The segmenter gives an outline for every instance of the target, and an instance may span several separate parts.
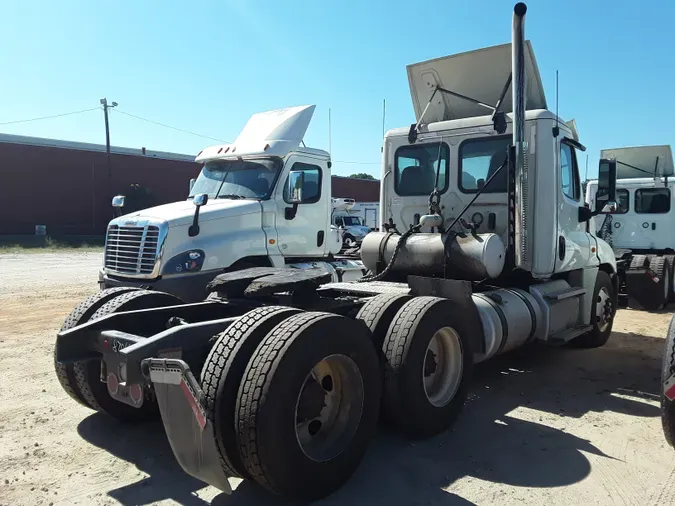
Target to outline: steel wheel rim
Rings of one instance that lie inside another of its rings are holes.
[[[326,357],[316,364],[306,377],[296,401],[295,414],[295,432],[297,441],[303,453],[310,459],[317,462],[329,461],[344,451],[358,429],[363,411],[364,395],[363,379],[357,364],[349,357],[340,353]],[[322,395],[322,407],[318,408],[317,403]],[[310,414],[318,416],[306,416],[308,408],[314,412]]]
[[[596,309],[595,313],[597,326],[601,332],[604,332],[609,326],[611,322],[612,302],[609,293],[605,287],[603,287],[599,290],[596,302]]]
[[[426,349],[422,371],[424,391],[429,402],[436,407],[444,407],[450,403],[459,389],[463,373],[463,351],[459,335],[452,327],[445,327],[438,330],[431,339]]]
[[[352,247],[354,245],[355,241],[353,239],[349,238],[348,237],[345,241],[345,243],[348,247]]]

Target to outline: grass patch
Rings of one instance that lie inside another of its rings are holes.
[[[102,252],[104,245],[104,237],[78,237],[76,236],[57,238],[50,237],[30,236],[23,237],[17,236],[0,238],[0,254],[17,254],[73,251],[74,252]]]

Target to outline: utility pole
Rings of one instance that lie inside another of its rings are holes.
[[[113,101],[111,105],[108,105],[107,98],[103,98],[99,101],[103,107],[104,113],[105,126],[106,136],[106,155],[108,172],[108,176],[110,179],[111,175],[110,143],[109,122],[108,113],[108,109],[116,107],[118,103]]]
[[[329,107],[328,114],[328,146],[329,158],[332,154],[331,145],[331,110]]]

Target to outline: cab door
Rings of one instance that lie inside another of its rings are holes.
[[[329,218],[328,209],[331,201],[330,180],[330,174],[325,160],[295,155],[291,155],[288,159],[282,177],[275,193],[277,205],[276,221],[277,235],[277,243],[280,253],[286,257],[321,257],[326,254],[328,241],[327,233]],[[291,171],[300,171],[304,173],[302,190],[303,202],[296,205],[289,203],[288,188],[289,175]]]
[[[591,256],[591,236],[586,230],[586,222],[579,222],[579,208],[584,205],[581,193],[581,184],[575,148],[563,139],[559,143],[558,183],[557,200],[557,235],[555,272],[562,272],[586,267],[590,264]]]

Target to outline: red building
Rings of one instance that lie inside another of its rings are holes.
[[[0,134],[0,235],[34,235],[36,225],[46,225],[47,235],[102,235],[114,213],[110,205],[112,196],[119,194],[129,195],[132,184],[149,190],[149,198],[153,205],[182,200],[187,197],[190,179],[196,177],[201,166],[193,161],[195,156],[130,148],[111,147],[110,166],[108,165],[105,146],[93,144]],[[354,198],[357,202],[374,202],[379,200],[379,182],[334,176],[332,186],[334,197]]]

